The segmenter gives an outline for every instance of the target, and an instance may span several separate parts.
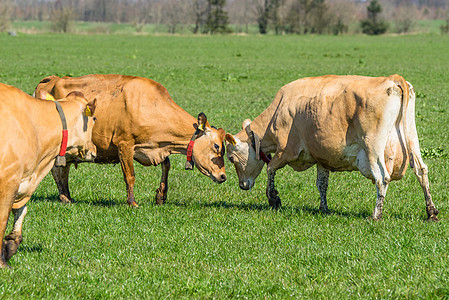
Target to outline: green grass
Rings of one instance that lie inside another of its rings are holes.
[[[167,205],[160,207],[154,204],[154,191],[157,187],[161,172],[159,167],[144,168],[136,164],[136,199],[140,209],[128,209],[120,166],[83,164],[71,172],[70,184],[75,203],[67,205],[58,204],[56,187],[50,176],[46,177],[36,191],[28,206],[29,210],[24,226],[24,240],[17,253],[9,262],[13,269],[0,271],[0,298],[323,298],[444,298],[449,296],[448,155],[449,36],[422,35],[389,37],[261,36],[136,36],[19,35],[15,38],[2,33],[0,37],[0,82],[11,84],[31,94],[41,78],[52,74],[78,76],[91,73],[117,73],[149,77],[163,84],[178,104],[194,116],[204,110],[212,124],[236,134],[245,118],[254,118],[267,107],[280,87],[300,77],[328,74],[356,74],[378,76],[399,73],[413,84],[418,95],[416,121],[421,144],[429,169],[432,195],[440,213],[440,223],[427,223],[423,193],[410,169],[404,179],[390,185],[385,204],[383,221],[377,222],[367,221],[375,205],[375,187],[358,173],[331,173],[328,193],[329,215],[319,214],[319,196],[315,186],[315,168],[298,174],[287,167],[278,172],[276,182],[284,208],[277,212],[270,209],[265,196],[266,176],[264,170],[251,191],[240,191],[234,167],[226,161],[228,181],[219,186],[195,171],[183,171],[185,156],[172,156]]]

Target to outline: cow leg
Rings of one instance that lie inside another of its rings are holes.
[[[168,175],[170,168],[170,161],[168,157],[161,163],[162,172],[160,186],[156,191],[156,195],[155,200],[156,198],[156,204],[160,205],[165,204],[166,198],[167,198],[168,186]]]
[[[70,194],[68,182],[70,167],[71,163],[66,163],[68,164],[64,167],[53,167],[51,171],[53,177],[57,186],[59,193],[59,198],[60,202],[65,203],[69,203],[73,202],[73,199],[72,199]]]
[[[428,170],[427,165],[423,162],[419,152],[414,151],[415,153],[411,155],[410,159],[410,163],[419,182],[423,190],[425,198],[426,204],[426,210],[428,217],[428,221],[438,221],[437,215],[439,212],[435,206],[433,202],[431,197],[428,176]]]
[[[126,185],[127,191],[127,201],[128,205],[134,207],[138,207],[134,197],[133,189],[135,182],[135,175],[133,162],[134,156],[134,151],[132,143],[122,142],[118,144],[118,150],[119,158]]]
[[[266,194],[268,198],[269,204],[272,208],[277,209],[281,207],[281,201],[278,195],[278,191],[276,190],[274,180],[276,172],[273,170],[267,170],[267,176],[268,180],[267,185]]]
[[[383,206],[385,197],[388,187],[388,183],[382,182],[376,182],[377,197],[376,204],[373,214],[371,218],[374,220],[378,221],[382,218]]]
[[[280,153],[276,153],[273,157],[273,158],[267,166],[267,183],[266,194],[268,198],[269,204],[272,208],[277,209],[281,208],[281,200],[275,187],[274,178],[275,178],[276,170],[281,168],[285,166],[286,163],[281,159],[281,155]]]
[[[373,213],[371,218],[374,220],[380,220],[382,217],[383,207],[384,201],[390,180],[390,177],[387,171],[385,164],[383,155],[381,155],[376,159],[370,159],[370,164],[369,162],[371,172],[374,179],[374,183],[376,184],[377,196],[376,205]]]
[[[3,239],[7,226],[8,220],[12,207],[13,203],[15,199],[15,195],[18,188],[18,184],[16,189],[11,190],[12,192],[8,190],[0,190],[0,250],[0,269],[5,268],[10,268],[6,261],[11,257],[8,254],[9,243]],[[11,181],[1,179],[2,182],[8,185]]]
[[[327,204],[327,192],[329,175],[329,171],[321,166],[320,164],[317,164],[317,176],[316,185],[319,191],[320,195],[320,211],[323,213],[327,213],[329,212]]]
[[[22,234],[22,228],[24,219],[27,213],[27,206],[25,205],[18,209],[12,209],[14,216],[14,221],[13,228],[10,234],[8,234],[5,238],[4,253],[4,257],[7,262],[16,252],[19,246],[23,239]]]

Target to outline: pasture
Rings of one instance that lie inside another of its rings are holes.
[[[449,36],[429,35],[369,37],[359,36],[155,36],[105,35],[86,36],[49,34],[9,36],[2,33],[0,40],[0,82],[13,85],[31,94],[40,79],[48,75],[79,76],[91,73],[116,73],[148,77],[161,83],[167,88],[175,102],[195,117],[202,111],[206,113],[211,124],[233,133],[238,132],[245,117],[253,119],[267,107],[280,87],[301,77],[329,74],[351,74],[381,76],[399,73],[413,84],[417,93],[416,120],[424,161],[428,165],[431,191],[435,204],[440,211],[438,224],[426,222],[424,195],[411,169],[403,179],[390,185],[385,202],[383,220],[379,222],[368,221],[375,204],[376,194],[374,185],[358,173],[331,173],[328,192],[329,215],[319,213],[319,194],[315,185],[316,167],[299,174],[287,166],[276,174],[276,183],[284,206],[280,211],[270,210],[265,194],[266,180],[265,167],[251,191],[240,191],[234,167],[226,160],[227,181],[219,186],[197,171],[184,171],[185,156],[172,155],[168,197],[166,206],[155,206],[154,191],[158,186],[161,172],[160,167],[143,168],[136,163],[135,197],[140,209],[130,209],[126,204],[126,192],[120,166],[84,164],[71,171],[70,184],[75,203],[66,206],[57,201],[57,189],[50,174],[43,180],[28,205],[29,211],[24,224],[24,239],[17,253],[9,262],[13,269],[0,271],[0,298],[332,298],[436,298],[449,296],[449,225],[448,221],[449,137]]]

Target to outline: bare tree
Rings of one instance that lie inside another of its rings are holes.
[[[51,15],[52,27],[54,31],[66,33],[71,30],[71,26],[75,18],[74,9],[65,3],[61,0],[57,0]]]
[[[253,3],[250,1],[232,0],[227,2],[227,6],[226,8],[229,13],[230,23],[238,26],[236,32],[243,32],[248,33],[250,24],[256,23],[256,16]]]
[[[328,12],[328,8],[324,0],[296,0],[292,1],[286,22],[288,32],[295,33],[303,34],[312,33],[322,33],[323,29],[330,23]]]
[[[415,6],[411,4],[407,4],[409,5],[403,5],[399,6],[395,9],[395,13],[393,17],[394,22],[395,26],[396,32],[401,33],[405,33],[409,32],[412,28],[414,24],[417,17],[417,10]]]
[[[176,33],[177,29],[185,24],[186,24],[187,18],[186,12],[188,9],[188,2],[181,0],[164,0],[163,6],[160,2],[161,8],[161,23],[167,26],[169,33]]]
[[[12,12],[11,5],[12,5],[10,0],[5,0],[0,3],[0,32],[3,32],[9,30],[11,18],[11,10]]]
[[[203,28],[206,22],[209,8],[209,5],[207,0],[191,0],[190,3],[190,8],[191,6],[190,13],[190,19],[194,25],[192,32],[196,34],[203,31]]]
[[[442,34],[449,34],[449,10],[447,10],[446,13],[445,24],[441,25],[440,28]]]
[[[271,7],[272,0],[258,0],[257,2],[256,0],[257,21],[259,28],[259,33],[262,34],[266,34],[268,31],[269,14]]]
[[[357,22],[357,9],[353,0],[335,0],[329,3],[329,9],[332,13],[332,19],[331,30],[333,34],[340,34],[348,32],[348,26],[349,24]]]

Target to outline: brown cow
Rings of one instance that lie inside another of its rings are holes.
[[[304,171],[317,163],[317,186],[321,197],[320,210],[328,211],[326,196],[328,184],[329,171],[350,171],[357,170],[376,184],[377,192],[377,201],[372,217],[375,221],[381,218],[384,198],[390,181],[402,179],[406,171],[408,159],[425,194],[427,215],[430,220],[437,220],[438,211],[435,207],[430,195],[427,168],[421,157],[414,116],[415,110],[415,94],[412,86],[399,75],[394,75],[387,77],[337,76],[328,76],[305,78],[290,83],[280,89],[271,105],[252,122],[246,120],[243,124],[243,130],[234,136],[226,134],[228,156],[229,160],[234,163],[242,189],[251,189],[265,162],[269,163],[267,167],[268,181],[266,193],[271,207],[279,207],[281,203],[274,185],[275,171],[289,164],[295,171]],[[272,160],[264,153],[274,153]]]
[[[95,147],[91,141],[92,131],[94,121],[92,115],[95,109],[95,100],[88,103],[82,94],[78,92],[71,93],[64,99],[57,102],[40,100],[32,97],[17,88],[0,83],[0,117],[2,121],[0,128],[1,145],[0,150],[0,203],[0,221],[1,247],[0,268],[8,267],[7,260],[16,253],[18,247],[22,240],[22,224],[27,211],[26,204],[40,182],[53,166],[57,158],[67,157],[78,160],[91,160],[95,158]],[[3,239],[11,209],[14,215],[14,224],[11,233]]]
[[[194,162],[201,173],[209,177],[217,183],[223,183],[226,179],[223,156],[225,131],[221,129],[216,129],[210,126],[204,114],[200,115],[198,121],[175,103],[162,85],[150,79],[132,76],[114,75],[99,75],[95,74],[76,78],[51,76],[43,79],[36,88],[35,95],[43,89],[57,98],[74,90],[82,91],[88,98],[96,98],[98,102],[96,111],[97,121],[94,127],[92,139],[97,148],[97,158],[94,162],[103,163],[116,163],[120,162],[127,188],[127,201],[129,205],[137,207],[134,197],[133,189],[135,181],[133,159],[145,166],[162,164],[162,174],[160,186],[156,191],[156,203],[162,204],[166,201],[168,187],[167,180],[170,167],[169,154],[185,154],[193,162],[185,167],[193,167]],[[58,187],[60,200],[64,202],[72,202],[68,185],[68,178],[70,161],[65,168],[53,168],[52,173]],[[188,146],[191,138],[195,140],[192,148],[188,150]]]

